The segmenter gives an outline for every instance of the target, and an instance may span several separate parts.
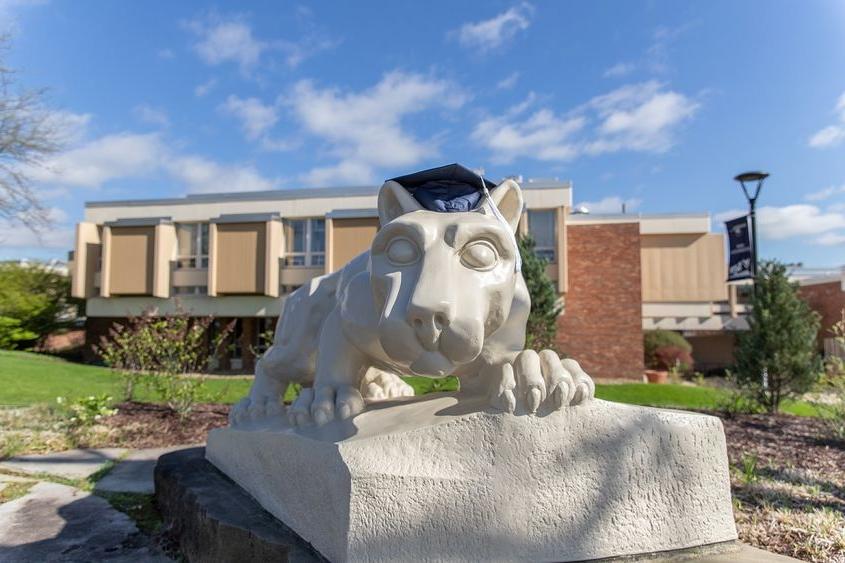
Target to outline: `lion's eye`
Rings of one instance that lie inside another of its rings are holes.
[[[403,266],[411,264],[417,260],[419,256],[419,252],[415,243],[405,238],[397,238],[390,243],[386,252],[388,260],[395,265]]]
[[[471,243],[465,247],[461,254],[461,261],[466,267],[479,270],[485,270],[490,269],[495,266],[498,260],[498,255],[493,245],[485,241],[479,241]]]

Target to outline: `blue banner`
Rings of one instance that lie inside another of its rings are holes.
[[[735,281],[753,278],[753,252],[751,244],[751,236],[748,216],[743,216],[738,218],[725,222],[728,234],[729,264],[727,281]]]

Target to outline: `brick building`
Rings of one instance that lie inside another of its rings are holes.
[[[232,351],[218,365],[223,370],[251,370],[262,341],[257,336],[275,325],[287,294],[316,276],[338,269],[368,247],[379,226],[376,208],[378,186],[346,188],[287,189],[264,192],[190,195],[182,198],[95,202],[86,203],[84,221],[78,224],[70,264],[73,296],[86,299],[88,346],[94,345],[113,323],[149,309],[165,314],[180,306],[195,315],[213,315],[221,321],[236,320]],[[580,360],[593,376],[641,378],[643,369],[642,331],[658,328],[682,332],[694,345],[694,355],[702,368],[729,364],[734,331],[746,329],[743,306],[737,303],[735,288],[726,284],[724,235],[711,233],[707,214],[665,215],[596,215],[573,212],[571,183],[546,180],[522,181],[526,209],[519,230],[533,234],[537,252],[549,260],[547,271],[556,284],[565,308],[559,322],[560,349]]]
[[[818,342],[819,350],[827,355],[838,354],[845,358],[845,350],[837,350],[832,337],[831,330],[834,324],[842,320],[845,309],[845,267],[838,272],[826,272],[808,275],[799,273],[793,276],[799,281],[799,294],[810,306],[814,310],[821,315]]]

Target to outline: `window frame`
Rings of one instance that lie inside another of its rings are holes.
[[[557,239],[558,229],[556,209],[552,208],[546,208],[542,209],[528,209],[527,212],[528,227],[527,231],[535,242],[534,253],[539,257],[547,260],[549,264],[553,264],[557,263]],[[532,232],[532,214],[537,214],[539,213],[548,213],[552,219],[551,223],[552,227],[551,240],[552,238],[552,246],[544,246],[538,245],[538,238],[534,236],[534,232]]]
[[[286,267],[314,268],[325,266],[326,244],[326,237],[325,218],[321,217],[310,217],[306,218],[295,218],[285,219],[285,222],[288,227],[285,231],[290,233],[290,241],[285,241],[285,246],[284,263]],[[287,251],[287,247],[293,247],[294,235],[293,222],[304,222],[305,227],[304,232],[305,237],[304,244],[304,252]],[[323,251],[313,251],[314,233],[314,226],[315,222],[322,222],[323,226]],[[293,263],[299,258],[301,258],[301,264]]]
[[[208,253],[210,233],[210,227],[208,222],[203,222],[196,221],[192,222],[176,222],[177,238],[177,246],[176,269],[181,270],[192,269],[207,270],[209,263],[209,255]],[[182,254],[179,242],[178,231],[180,227],[190,225],[195,226],[192,243],[196,251],[192,254]],[[206,247],[206,252],[202,254],[203,244],[203,233],[205,236]],[[182,265],[184,260],[190,264],[186,266]]]

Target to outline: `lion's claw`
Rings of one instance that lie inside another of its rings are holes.
[[[544,405],[551,410],[557,410],[567,405],[576,405],[588,400],[594,396],[595,386],[590,377],[583,371],[578,363],[570,359],[561,360],[553,350],[544,350],[539,353],[532,350],[525,350],[517,355],[512,364],[507,363],[491,368],[493,378],[491,382],[490,401],[491,406],[506,412],[520,411],[526,413],[534,413]]]
[[[346,385],[334,386],[323,386],[316,388],[303,388],[299,396],[289,409],[288,414],[290,423],[295,426],[305,426],[311,424],[321,426],[333,420],[344,420],[356,415],[364,409],[364,401],[359,391],[353,387]]]

